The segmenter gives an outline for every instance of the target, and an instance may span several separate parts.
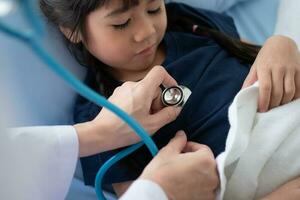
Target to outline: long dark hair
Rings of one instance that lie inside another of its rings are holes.
[[[82,42],[78,43],[74,43],[70,42],[69,38],[77,38],[80,33],[84,39],[86,37],[85,28],[85,20],[88,14],[97,9],[105,5],[110,0],[40,0],[40,8],[49,21],[58,27],[60,26],[65,27],[71,30],[71,34],[66,39],[66,43],[68,48],[81,65],[85,66],[91,70],[95,77],[95,89],[103,95],[107,97],[111,95],[116,86],[116,81],[105,69],[109,66],[107,66],[96,58],[87,50]],[[211,37],[230,54],[243,62],[251,64],[254,62],[260,48],[261,47],[245,43],[237,39],[233,38],[217,30],[198,25],[196,29],[193,28],[196,23],[190,18],[183,16],[178,16],[178,14],[167,10],[168,20],[168,30],[182,31],[187,32],[193,32],[194,34]],[[139,0],[123,0],[123,7],[128,8],[138,5]]]

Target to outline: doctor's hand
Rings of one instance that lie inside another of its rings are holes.
[[[136,119],[151,136],[153,134],[159,129],[165,125],[175,120],[182,109],[178,107],[163,107],[160,98],[161,92],[160,85],[163,85],[167,87],[177,85],[176,81],[168,74],[164,68],[160,66],[156,66],[150,71],[144,79],[138,82],[126,82],[121,86],[117,88],[108,100]],[[139,136],[135,134],[133,130],[122,120],[110,111],[105,108],[103,108],[97,117],[93,121],[81,124],[75,125],[79,137],[80,155],[82,157],[91,155],[105,151],[115,149],[136,143],[140,140]]]
[[[262,48],[258,54],[256,59],[244,83],[243,88],[247,87],[251,85],[258,80],[259,82],[259,93],[258,112],[265,112],[280,105],[282,105],[291,102],[291,101],[300,97],[300,54],[298,50],[297,46],[295,42],[289,38],[284,36],[273,36],[267,40]]]
[[[188,142],[185,134],[182,131],[177,133],[175,137],[170,141],[168,145],[161,149],[157,156],[152,160],[144,170],[140,178],[150,180],[160,185],[166,193],[169,199],[184,200],[213,200],[216,196],[215,191],[219,185],[219,181],[216,164],[213,154],[207,146],[192,142]]]
[[[300,198],[300,178],[297,178],[285,184],[274,191],[267,196],[260,200],[262,200],[299,200]]]

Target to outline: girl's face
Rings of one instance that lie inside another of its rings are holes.
[[[164,2],[163,0],[140,0],[139,4],[128,9],[124,8],[123,1],[117,0],[110,0],[107,4],[96,10],[88,15],[86,21],[86,39],[84,42],[88,50],[101,61],[112,68],[112,72],[119,78],[124,74],[128,73],[141,72],[153,67],[159,45],[162,40],[166,30],[167,22],[166,12]]]

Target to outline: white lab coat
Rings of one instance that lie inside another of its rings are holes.
[[[75,169],[78,156],[78,139],[75,130],[72,126],[52,126],[50,127],[33,127],[12,129],[5,132],[2,131],[0,135],[0,154],[1,158],[0,171],[0,199],[27,200],[55,200],[65,199],[72,180]],[[166,200],[167,197],[162,188],[155,183],[147,180],[139,180],[134,183],[121,199],[124,200],[134,199],[147,200],[153,200],[157,199],[162,200]]]

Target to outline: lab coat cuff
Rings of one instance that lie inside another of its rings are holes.
[[[56,128],[61,130],[58,131],[62,134],[59,134],[59,146],[61,155],[60,166],[61,172],[65,174],[65,176],[60,177],[65,179],[66,180],[61,180],[66,183],[71,183],[78,159],[79,151],[79,143],[77,134],[75,128],[72,126],[57,126]]]
[[[74,127],[72,126],[58,126],[55,128],[61,129],[60,132],[63,133],[59,135],[60,145],[63,149],[65,151],[61,151],[65,154],[71,158],[73,158],[77,161],[79,154],[79,143],[77,133]]]
[[[149,180],[141,179],[136,181],[135,181],[128,190],[121,198],[120,200],[140,199],[143,200],[168,200],[168,198],[166,194],[162,188],[156,183]]]

